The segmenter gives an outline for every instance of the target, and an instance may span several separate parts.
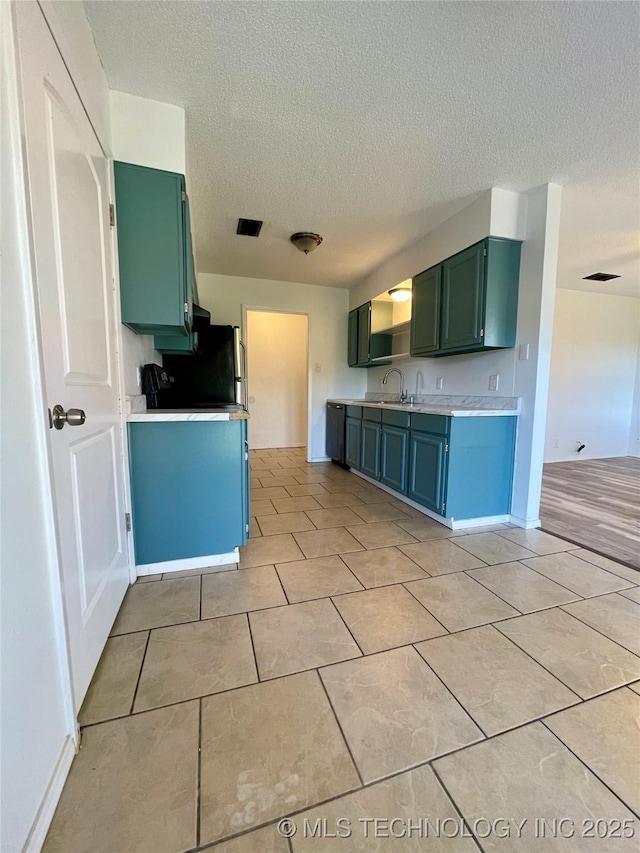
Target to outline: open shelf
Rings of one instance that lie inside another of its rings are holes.
[[[385,328],[375,329],[371,334],[394,334],[398,333],[407,332],[410,330],[410,320],[390,326]]]
[[[371,359],[371,363],[384,362],[396,359],[407,358],[411,357],[409,352],[405,352],[403,353],[397,353],[377,358]]]

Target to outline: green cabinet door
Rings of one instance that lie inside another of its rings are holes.
[[[184,285],[185,289],[183,297],[184,322],[187,334],[182,333],[167,335],[155,335],[154,340],[154,348],[163,354],[176,354],[193,353],[197,350],[198,340],[198,334],[193,331],[192,308],[195,298],[196,288],[195,271],[190,223],[190,212],[189,199],[185,195],[183,202],[183,213],[184,277]]]
[[[117,162],[114,165],[122,322],[137,333],[165,335],[187,335],[189,330],[185,321],[185,304],[187,292],[185,254],[184,191],[184,177],[179,174]]]
[[[358,365],[363,366],[368,364],[370,356],[371,317],[371,303],[366,303],[357,309],[358,315]]]
[[[408,496],[412,499],[435,512],[443,515],[444,503],[445,464],[446,458],[445,448],[447,441],[446,437],[428,433],[421,433],[412,431],[410,435],[410,455]]]
[[[455,350],[478,346],[482,343],[483,335],[485,265],[484,261],[486,249],[484,241],[452,257],[442,264],[442,314],[440,347],[442,351]]]
[[[360,469],[361,426],[361,420],[353,418],[347,417],[345,431],[345,461],[348,466],[357,470]]]
[[[354,309],[349,313],[348,320],[348,364],[350,367],[357,366],[358,362],[358,309]]]
[[[380,456],[381,436],[382,430],[380,424],[362,420],[362,427],[361,450],[361,459],[360,468],[361,472],[374,479],[380,479]]]
[[[409,430],[383,425],[381,438],[380,477],[381,482],[402,494],[406,494],[408,482]]]
[[[442,267],[438,266],[425,271],[412,280],[412,297],[410,343],[410,351],[412,356],[425,356],[436,352],[440,346],[441,287]]]

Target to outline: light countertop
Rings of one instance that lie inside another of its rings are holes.
[[[454,417],[478,417],[517,416],[519,412],[519,398],[493,397],[471,397],[435,395],[420,398],[411,404],[379,399],[356,400],[350,399],[330,399],[326,402],[370,408],[395,410],[419,414],[431,414]]]
[[[127,415],[127,421],[131,423],[140,422],[172,422],[189,421],[198,422],[225,421],[243,419],[249,419],[249,412],[238,406],[204,409],[154,409],[137,412]]]

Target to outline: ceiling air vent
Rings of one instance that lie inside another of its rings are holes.
[[[598,272],[593,274],[583,277],[583,280],[589,280],[603,282],[610,280],[621,277],[618,275]]]
[[[241,218],[239,218],[236,233],[239,235],[254,237],[258,237],[264,221]]]

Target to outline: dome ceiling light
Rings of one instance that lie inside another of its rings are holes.
[[[412,296],[412,292],[411,288],[402,286],[398,286],[393,288],[388,291],[389,296],[396,302],[405,302],[410,300]]]
[[[323,239],[319,234],[308,232],[299,232],[291,235],[290,239],[294,246],[306,255],[317,248],[322,243]]]

